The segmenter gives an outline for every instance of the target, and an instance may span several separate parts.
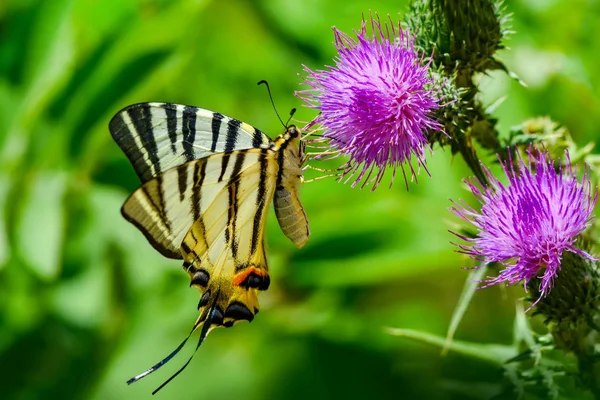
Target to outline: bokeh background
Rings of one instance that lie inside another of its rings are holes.
[[[124,381],[158,361],[178,345],[197,317],[198,291],[188,288],[189,280],[177,261],[163,259],[119,213],[121,204],[139,183],[129,163],[108,134],[107,123],[120,108],[136,102],[165,101],[197,105],[239,118],[275,136],[282,130],[263,87],[255,86],[263,78],[270,82],[280,114],[298,106],[297,121],[308,121],[316,115],[292,95],[301,83],[302,63],[314,69],[330,63],[334,53],[331,25],[350,33],[371,10],[398,19],[408,10],[406,1],[176,0],[5,0],[0,3],[0,399],[108,399],[145,398],[192,354],[193,343],[160,371],[129,387]],[[386,334],[384,327],[409,328],[444,336],[471,263],[453,249],[449,232],[460,221],[448,212],[449,198],[472,200],[459,181],[469,173],[462,161],[437,148],[428,165],[431,177],[423,173],[407,192],[400,176],[390,190],[386,180],[375,193],[326,180],[303,185],[302,196],[313,234],[307,246],[299,251],[283,236],[273,215],[269,215],[267,239],[272,280],[270,291],[261,294],[261,312],[252,323],[213,331],[186,371],[155,397],[182,399],[332,399],[336,398],[485,399],[497,392],[503,375],[498,366],[455,354],[440,356],[440,349]],[[502,134],[529,117],[547,115],[566,125],[580,144],[597,139],[600,125],[600,3],[593,0],[506,0],[514,31],[499,58],[529,86],[525,87],[501,72],[480,78],[486,105],[508,96],[495,112]],[[455,337],[483,343],[511,344],[516,299],[524,295],[520,288],[494,288],[478,291]]]

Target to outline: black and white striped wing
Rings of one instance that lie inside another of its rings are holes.
[[[266,185],[274,186],[274,182],[266,182],[266,176],[260,172],[259,156],[265,152],[273,153],[265,149],[250,149],[227,153],[222,153],[189,162],[170,169],[158,176],[149,180],[131,194],[122,207],[122,215],[141,230],[152,245],[163,255],[170,258],[182,259],[181,249],[183,240],[193,223],[201,219],[208,220],[221,220],[225,224],[228,219],[227,211],[234,212],[227,206],[234,201],[228,198],[221,206],[213,205],[211,215],[203,215],[218,197],[221,201],[223,193],[227,193],[227,187],[242,179],[257,189]],[[271,165],[276,164],[270,155]]]
[[[170,169],[191,161],[209,156],[213,154],[253,148],[268,148],[272,140],[259,130],[241,121],[201,108],[169,103],[140,103],[125,108],[116,114],[109,123],[109,129],[114,139],[129,159],[138,175],[143,183],[161,174]]]

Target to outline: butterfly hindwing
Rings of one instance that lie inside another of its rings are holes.
[[[202,217],[212,224],[227,220],[226,211],[230,199],[223,198],[224,188],[242,177],[254,185],[260,174],[252,176],[257,168],[257,154],[262,149],[251,149],[229,153],[222,153],[201,159],[188,162],[164,172],[163,174],[146,182],[129,197],[122,207],[122,215],[142,231],[154,247],[166,257],[182,259],[181,250],[183,240],[194,222]],[[212,205],[212,213],[206,213],[207,208]],[[218,196],[220,202],[214,202]]]
[[[193,225],[183,240],[182,249],[184,267],[190,276],[192,284],[201,291],[200,312],[200,321],[207,317],[208,305],[216,304],[216,319],[211,322],[218,325],[231,326],[238,320],[252,320],[259,307],[257,298],[258,290],[266,290],[270,282],[264,246],[264,230],[268,205],[273,197],[278,167],[276,160],[276,155],[273,151],[264,149],[258,150],[253,149],[235,153],[235,165],[240,165],[241,175],[232,174],[230,180],[203,210],[203,214]]]
[[[125,108],[115,115],[109,123],[109,129],[114,139],[128,157],[140,179],[144,182],[170,169],[187,162],[217,153],[253,148],[268,147],[271,141],[263,132],[241,121],[201,108],[169,103],[140,103]]]

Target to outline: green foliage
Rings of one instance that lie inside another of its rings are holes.
[[[346,31],[360,27],[360,17],[370,11],[396,18],[407,10],[407,3],[389,0],[346,2],[335,0],[303,2],[261,1],[60,0],[0,2],[0,330],[0,385],[3,399],[64,398],[143,398],[179,367],[191,349],[160,372],[128,388],[125,381],[165,356],[181,341],[196,318],[198,295],[176,261],[163,259],[118,212],[124,199],[140,182],[108,133],[107,122],[121,108],[132,103],[157,100],[194,104],[240,118],[275,136],[281,129],[264,90],[255,82],[268,79],[280,112],[300,105],[292,93],[297,88],[302,64],[318,69],[333,57],[331,25]],[[441,347],[463,286],[468,260],[452,251],[447,198],[466,197],[459,179],[469,173],[463,161],[437,149],[427,165],[432,178],[423,173],[407,194],[402,184],[372,193],[327,180],[304,185],[302,195],[313,233],[306,248],[298,251],[281,233],[272,215],[268,222],[269,259],[273,282],[269,291],[261,295],[261,312],[254,322],[212,332],[188,369],[158,395],[176,398],[315,399],[380,397],[454,399],[484,399],[502,393],[503,376],[516,373],[500,362],[524,349],[511,341],[512,306],[517,290],[500,297],[498,288],[475,292],[469,310],[458,310],[462,319],[451,351],[463,346],[462,355],[439,356],[439,351],[388,335],[382,326],[402,327],[407,332],[432,332],[427,341]],[[512,13],[516,34],[508,43],[513,51],[496,53],[512,71],[535,82],[527,90],[506,76],[481,77],[481,104],[491,104],[507,91],[508,100],[494,111],[498,129],[507,137],[509,128],[541,113],[565,124],[579,143],[596,138],[600,124],[598,67],[600,46],[589,29],[600,27],[599,11],[587,3],[581,12],[565,0],[547,5],[516,0],[505,5]],[[310,109],[299,109],[296,119],[306,122],[314,117]],[[547,59],[554,67],[532,68]],[[547,369],[535,375],[547,379]]]

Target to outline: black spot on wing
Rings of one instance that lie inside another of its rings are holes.
[[[263,149],[260,153],[258,159],[260,170],[260,174],[258,184],[256,205],[257,207],[257,211],[254,217],[251,244],[251,254],[255,254],[259,240],[262,234],[260,227],[262,216],[266,203],[266,191],[267,169],[267,150]]]
[[[195,255],[194,251],[188,246],[186,242],[181,242],[181,251],[182,249],[184,253],[187,254],[193,253]]]
[[[231,318],[235,320],[242,320],[253,321],[254,315],[251,310],[242,303],[237,301],[233,301],[229,306],[225,312],[224,317],[227,318]]]
[[[229,162],[231,155],[231,153],[224,153],[222,159],[220,175],[218,179],[218,182],[221,182],[223,179]]]
[[[195,157],[193,146],[195,139],[196,132],[196,128],[197,108],[190,106],[185,106],[183,113],[183,118],[182,127],[183,141],[182,145],[184,150],[184,154],[187,161],[192,161]]]
[[[177,150],[176,148],[177,136],[177,115],[176,106],[169,104],[164,104],[163,108],[166,114],[167,130],[171,145],[171,151],[175,154]]]
[[[178,182],[179,195],[180,201],[184,200],[187,183],[188,169],[188,165],[184,164],[177,168]]]
[[[235,215],[233,211],[233,204],[236,203],[237,186],[236,182],[228,185],[227,189],[228,189],[229,200],[229,204],[227,208],[227,226],[224,232],[224,237],[226,245],[230,242],[232,235],[234,238],[235,220]],[[234,250],[232,247],[232,257],[233,255],[235,258],[234,251],[237,255],[237,246]]]
[[[252,142],[252,146],[255,148],[260,148],[263,142],[263,137],[264,134],[259,130],[255,128],[254,129],[254,130]]]
[[[191,279],[191,281],[190,286],[194,285],[198,285],[202,287],[206,287],[208,283],[210,278],[210,274],[204,269],[198,269],[194,274]]]
[[[197,238],[195,234],[195,230],[193,226],[190,230],[193,239],[198,243],[200,239],[206,247],[208,247],[205,228],[204,221],[201,217],[201,195],[202,187],[206,173],[206,159],[195,162],[193,174],[193,183],[191,199],[191,206],[194,223],[199,226],[199,231],[203,237]]]
[[[126,124],[123,118],[123,113],[127,111],[122,111],[114,116],[109,123],[109,129],[113,138],[134,166],[139,177],[144,181],[143,171],[140,172],[135,162],[140,155],[141,148],[140,150],[134,140],[133,134],[134,134]],[[143,167],[146,167],[145,162]]]
[[[161,215],[164,223],[167,229],[172,233],[171,221],[169,219],[166,214],[166,206],[164,194],[164,187],[163,182],[162,175],[160,175],[155,178],[156,192],[158,196],[158,202],[157,209]]]
[[[150,191],[150,185],[152,181],[151,182],[141,186],[138,190],[141,190],[144,195],[148,201],[148,202],[152,208],[152,211],[160,215],[162,220],[165,220],[164,213],[164,209],[160,204],[156,202],[154,197]]]
[[[267,290],[270,285],[270,276],[267,274],[263,276],[257,274],[252,272],[238,285],[247,289],[253,288],[260,290]],[[243,265],[241,269],[245,269]],[[240,267],[238,265],[237,271]]]
[[[191,206],[192,208],[194,221],[199,220],[201,211],[200,209],[201,191],[204,180],[206,173],[206,160],[201,160],[203,161],[196,162],[194,166],[193,177],[193,186],[191,200]]]
[[[211,292],[212,291],[208,290],[204,293],[203,293],[198,304],[198,310],[202,307],[207,306],[210,298]]]
[[[211,324],[218,325],[223,325],[223,319],[224,317],[223,312],[219,307],[215,307],[211,321]]]
[[[153,176],[157,176],[161,173],[160,162],[158,156],[158,150],[153,131],[151,106],[147,103],[144,103],[127,109],[132,123],[148,156],[150,165],[148,167],[154,171]]]
[[[238,137],[241,123],[242,122],[236,119],[231,119],[228,121],[227,128],[226,141],[224,149],[224,152],[230,152],[234,150]]]
[[[232,173],[228,184],[228,188],[230,200],[228,211],[228,228],[225,232],[225,239],[228,244],[231,241],[232,258],[237,259],[238,243],[236,232],[236,220],[238,213],[239,206],[238,191],[238,183],[241,178],[240,174],[242,169],[246,154],[244,151],[236,152],[236,158]],[[230,238],[229,231],[231,231],[231,236]]]
[[[212,136],[211,151],[214,152],[216,151],[216,147],[219,137],[221,124],[224,117],[222,114],[218,113],[214,112],[216,113],[213,113],[213,119],[211,125]]]

